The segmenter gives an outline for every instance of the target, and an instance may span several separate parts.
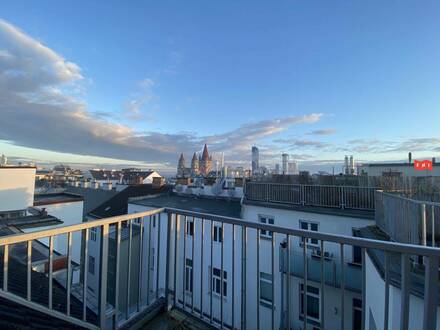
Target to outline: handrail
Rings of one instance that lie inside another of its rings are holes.
[[[169,214],[175,213],[176,214],[231,224],[249,228],[276,232],[276,233],[308,238],[343,244],[353,245],[365,248],[377,249],[400,253],[416,254],[428,256],[435,256],[440,257],[440,248],[400,243],[392,241],[383,241],[357,237],[330,234],[321,232],[310,231],[299,229],[293,229],[272,225],[246,221],[242,219],[215,215],[172,208],[165,208],[165,212]]]
[[[52,229],[43,230],[30,233],[12,235],[0,238],[0,246],[26,242],[32,240],[88,229],[104,225],[117,223],[139,217],[144,217],[161,213],[176,214],[183,215],[241,226],[244,227],[269,231],[290,235],[352,245],[367,248],[387,250],[393,252],[415,254],[440,257],[440,249],[432,247],[401,243],[389,241],[385,241],[333,234],[281,227],[273,225],[251,222],[238,218],[222,216],[173,208],[160,208],[142,212],[118,216],[72,225],[68,225]]]
[[[440,202],[435,202],[429,201],[419,200],[412,198],[407,197],[394,193],[386,192],[382,190],[377,190],[377,192],[387,196],[404,200],[418,204],[422,204],[434,206],[440,206]]]
[[[20,233],[12,235],[6,236],[0,238],[0,247],[6,245],[19,243],[37,239],[46,238],[46,237],[60,235],[92,228],[105,225],[109,225],[133,219],[139,217],[145,217],[163,212],[165,208],[159,208],[143,212],[111,217],[107,218],[88,221],[77,224],[61,226],[56,228],[37,231],[29,233]]]

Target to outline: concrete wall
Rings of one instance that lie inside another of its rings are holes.
[[[22,210],[33,205],[35,184],[35,178],[36,168],[22,167],[0,167],[0,212],[3,211]]]

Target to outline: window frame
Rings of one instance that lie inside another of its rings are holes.
[[[319,224],[318,222],[301,219],[299,219],[299,229],[316,232],[319,232]],[[303,246],[304,242],[305,241],[306,241],[306,245],[312,247],[319,247],[319,240],[311,238],[300,237],[300,246]],[[302,224],[306,224],[307,225],[307,229],[303,228]],[[312,226],[316,225],[316,230],[312,230]]]
[[[186,229],[185,227],[186,232],[186,236],[193,236],[194,234],[194,223],[193,219],[186,219]]]
[[[187,293],[193,293],[194,276],[193,271],[193,260],[188,258],[187,258],[185,260],[185,285],[184,285],[186,294]]]
[[[92,241],[96,242],[97,240],[97,227],[92,227],[91,229],[90,227],[89,235],[89,239]]]
[[[319,317],[318,319],[312,316],[309,316],[308,311],[308,306],[306,306],[307,312],[307,318],[308,320],[320,323],[321,321],[322,314],[321,307],[321,292],[320,288],[308,284],[307,287],[307,301],[309,301],[309,298],[318,299],[318,311]],[[303,304],[304,302],[303,298],[304,290],[304,284],[300,282],[299,287],[299,314],[300,318],[304,318],[305,317],[304,312],[304,308]],[[310,288],[312,288],[318,291],[318,293],[309,292]]]
[[[95,275],[95,272],[96,260],[94,256],[89,255],[88,258],[88,273],[92,275]],[[93,267],[91,266],[92,264],[93,266]]]
[[[223,230],[221,225],[217,225],[213,224],[213,230],[212,228],[213,234],[212,232],[213,237],[212,238],[213,242],[218,243],[222,243],[223,239],[224,239],[223,234]]]
[[[274,225],[275,221],[275,217],[269,215],[259,214],[258,217],[258,222],[262,224],[265,224]],[[261,229],[259,230],[260,238],[272,240],[273,233],[272,231],[268,231]]]
[[[271,294],[272,296],[273,288],[273,275],[270,273],[260,272],[260,295],[259,299],[260,305],[262,305],[268,307],[272,307],[273,303],[273,295],[271,300],[265,299],[267,298],[262,297],[262,293],[263,291],[261,288],[261,282],[265,282],[265,283],[270,285]],[[268,277],[270,277],[270,279],[264,277],[263,274]]]
[[[356,312],[360,312],[361,325],[360,330],[362,327],[362,299],[356,298],[354,297],[352,300],[352,316],[353,314],[352,320],[353,324],[352,325],[353,329],[359,329],[355,327],[355,318],[354,316]],[[355,301],[359,302],[361,303],[357,306],[355,303]]]
[[[223,298],[227,298],[227,291],[228,293],[227,286],[227,271],[223,269],[223,278],[222,280],[221,273],[221,269],[219,269],[215,267],[212,268],[211,290],[211,294],[215,295],[216,296],[221,297],[221,290],[223,290]],[[218,289],[216,288],[220,288],[220,290],[216,290]],[[219,275],[216,274],[216,270],[217,272]],[[223,279],[223,283],[222,285],[222,281]]]

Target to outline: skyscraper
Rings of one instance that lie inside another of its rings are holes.
[[[296,161],[291,161],[293,162],[288,162],[288,174],[293,175],[298,174],[298,165]]]
[[[259,149],[255,146],[253,146],[252,149],[252,174],[254,174],[254,175],[259,173]]]
[[[283,153],[282,156],[282,173],[283,175],[288,174],[288,165],[289,155],[285,153]]]

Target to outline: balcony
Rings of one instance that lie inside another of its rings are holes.
[[[437,248],[355,237],[347,237],[297,229],[290,229],[232,218],[168,208],[162,208],[145,212],[115,217],[26,234],[13,235],[0,238],[1,269],[0,274],[0,304],[24,309],[33,315],[33,321],[38,320],[65,328],[156,328],[166,323],[172,328],[185,323],[187,328],[263,329],[303,329],[352,328],[356,322],[361,327],[365,326],[367,317],[366,300],[368,276],[366,260],[372,251],[380,251],[387,261],[391,254],[400,261],[398,267],[390,267],[386,261],[383,273],[386,292],[390,292],[392,285],[399,286],[400,306],[390,306],[390,294],[374,303],[382,305],[386,320],[394,318],[393,309],[398,309],[400,329],[409,329],[412,318],[418,319],[423,329],[435,329],[437,321],[438,291],[438,263],[440,252]],[[420,280],[417,285],[421,291],[423,313],[412,316],[413,276],[416,272]],[[34,260],[34,247],[47,241],[47,267],[36,267]],[[346,255],[354,245],[360,249],[361,265],[350,265]],[[337,247],[338,255],[332,258],[311,251],[309,241],[325,252],[328,246]],[[54,240],[61,236],[66,238],[66,255],[59,256],[54,249]],[[16,246],[25,246],[26,259],[20,261],[13,257]],[[351,313],[352,297],[358,297],[357,314]],[[412,260],[424,260],[415,267],[410,265]],[[65,261],[57,262],[62,256]]]
[[[375,206],[375,192],[376,188],[370,187],[346,186],[307,185],[297,184],[262,183],[260,182],[246,182],[244,195],[247,200],[251,201],[255,201],[284,204],[333,208],[361,210],[374,210]]]

